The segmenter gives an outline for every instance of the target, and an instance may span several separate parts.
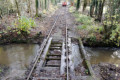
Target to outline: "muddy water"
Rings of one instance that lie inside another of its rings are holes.
[[[120,58],[119,57],[120,52],[119,51],[120,49],[113,49],[113,48],[112,49],[111,48],[88,48],[88,47],[85,47],[86,50],[88,55],[90,56],[90,62],[91,62],[91,64],[97,64],[101,62],[105,62],[105,63],[120,64]],[[117,53],[117,54],[114,53]],[[118,55],[117,55],[118,54]]]
[[[18,76],[21,77],[23,76],[25,71],[30,63],[33,59],[37,50],[39,47],[38,45],[30,44],[15,44],[13,45],[14,44],[10,45],[0,46],[0,64],[7,66],[9,66],[10,69],[9,70],[5,77],[2,79],[5,80],[8,78],[9,80],[9,78]]]

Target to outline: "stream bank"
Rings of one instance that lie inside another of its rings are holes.
[[[100,48],[97,48],[93,47],[95,48],[91,47],[85,47],[86,52],[87,50],[87,55],[89,56],[90,60],[90,62],[94,71],[96,75],[96,76],[100,78],[100,80],[119,80],[120,76],[120,71],[119,73],[120,67],[120,62],[119,53],[120,49],[118,48],[112,48],[108,47],[110,48],[103,47],[105,48],[98,47]]]

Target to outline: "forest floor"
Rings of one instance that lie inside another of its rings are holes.
[[[38,17],[32,16],[34,15],[30,16],[25,16],[25,15],[29,15],[29,13],[26,13],[24,16],[22,16],[23,17],[27,19],[28,20],[32,19],[35,23],[35,27],[33,27],[27,30],[26,28],[26,30],[31,32],[27,34],[26,33],[24,34],[25,33],[18,34],[18,32],[19,28],[15,28],[19,26],[19,24],[24,24],[22,23],[18,23],[17,20],[18,22],[21,17],[21,15],[20,17],[16,15],[18,14],[15,13],[12,13],[8,15],[7,14],[1,17],[3,18],[0,18],[0,40],[1,40],[0,44],[1,44],[5,45],[3,44],[18,43],[39,43],[38,37],[39,39],[41,35],[42,37],[46,35],[47,34],[49,29],[51,29],[48,26],[49,23],[54,23],[54,18],[56,18],[52,15],[54,14],[58,11],[56,11],[57,7],[55,6],[53,6],[47,13],[47,11],[45,12],[44,10],[44,13],[38,15],[42,15]],[[27,22],[25,23],[27,24]],[[27,25],[25,26],[27,27]],[[45,22],[46,21],[48,22]]]

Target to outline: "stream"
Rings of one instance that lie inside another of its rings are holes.
[[[36,51],[38,50],[39,46],[34,44],[12,44],[10,45],[4,45],[0,46],[0,65],[3,65],[9,67],[8,71],[7,72],[4,76],[0,76],[2,80],[13,80],[10,78],[14,77],[18,77],[20,78],[24,77],[24,74],[27,68],[28,67],[35,56],[36,52],[37,53]]]
[[[91,65],[92,64],[97,64],[101,62],[115,64],[120,64],[120,49],[116,48],[95,48],[85,47],[85,51],[86,50],[88,55],[90,58]]]

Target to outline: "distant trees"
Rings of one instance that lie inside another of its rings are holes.
[[[83,13],[86,8],[89,2],[90,4],[90,12],[89,13],[91,17],[96,17],[94,18],[98,21],[101,21],[102,17],[103,11],[105,0],[83,0],[83,11],[82,9]],[[79,0],[77,0],[76,5],[76,10],[79,10],[80,6],[82,2]]]
[[[0,0],[0,17],[1,19],[2,15],[9,14],[9,13],[13,13],[13,12],[18,14],[20,16],[26,15],[26,13],[29,13],[31,17],[32,15],[33,17],[33,13],[36,17],[37,15],[38,17],[40,10],[45,10],[43,9],[47,10],[49,7],[49,5],[53,4],[51,5],[56,5],[57,3],[61,1],[62,0]]]

